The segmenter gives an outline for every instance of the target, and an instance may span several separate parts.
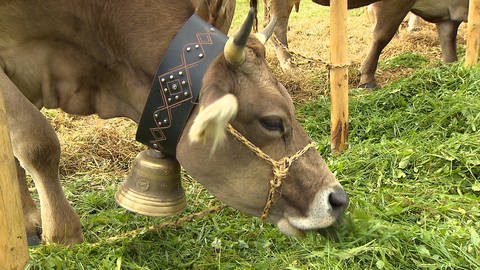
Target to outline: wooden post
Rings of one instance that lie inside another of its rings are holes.
[[[22,205],[20,199],[20,191],[17,179],[16,167],[7,126],[5,105],[2,94],[0,92],[0,270],[23,270],[29,258],[26,235],[23,217]]]
[[[330,83],[331,93],[331,148],[334,153],[340,153],[348,148],[347,140],[348,132],[348,73],[346,28],[347,18],[347,0],[332,0],[330,3],[330,29],[331,41],[330,45],[331,55]]]
[[[467,32],[466,36],[467,40],[466,50],[465,65],[470,67],[476,65],[478,61],[478,57],[480,42],[480,0],[470,0],[469,3],[468,21],[467,28]]]

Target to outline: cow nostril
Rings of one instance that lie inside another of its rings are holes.
[[[329,195],[328,199],[333,211],[335,215],[339,215],[344,211],[348,204],[348,197],[346,193],[343,189],[339,188],[340,189],[337,189],[331,193]]]

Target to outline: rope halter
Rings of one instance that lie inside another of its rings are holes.
[[[263,220],[267,218],[270,212],[270,209],[277,198],[276,194],[278,189],[282,186],[282,180],[286,177],[289,170],[294,161],[298,159],[310,149],[316,146],[316,142],[311,142],[302,149],[298,151],[294,154],[288,157],[284,157],[279,160],[275,160],[265,153],[246,138],[239,132],[230,124],[227,125],[227,130],[233,135],[235,139],[243,144],[257,156],[262,159],[268,162],[272,167],[273,172],[273,176],[270,182],[270,187],[266,202],[261,216],[259,217]]]

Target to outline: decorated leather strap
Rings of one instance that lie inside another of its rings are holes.
[[[198,100],[202,79],[210,63],[221,53],[228,37],[196,15],[192,15],[173,39],[156,72],[151,88],[137,131],[136,140],[150,147],[169,155],[175,155],[177,144],[191,112]]]

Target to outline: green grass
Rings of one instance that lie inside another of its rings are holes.
[[[126,232],[172,220],[180,217],[154,218],[135,215],[116,205],[114,196],[118,183],[123,180],[129,164],[112,164],[100,162],[94,174],[84,170],[65,174],[62,179],[67,196],[81,217],[86,242],[72,247],[44,245],[30,249],[30,261],[26,269],[476,269],[480,266],[480,69],[464,69],[459,65],[431,65],[426,58],[411,53],[406,53],[382,63],[387,67],[414,67],[414,74],[377,90],[352,89],[350,95],[350,119],[349,150],[339,156],[331,155],[329,146],[330,102],[328,97],[320,96],[314,101],[297,105],[298,116],[306,130],[319,144],[319,150],[350,196],[351,201],[342,223],[321,233],[308,233],[303,239],[284,236],[273,226],[229,208],[204,218],[156,231],[146,231],[132,237],[122,237]],[[197,183],[185,177],[184,181],[188,202],[186,214],[195,213],[220,203]],[[121,174],[108,172],[113,167],[126,169]],[[117,240],[108,239],[119,235]]]
[[[348,215],[353,227],[339,233],[343,242],[339,246],[355,242],[370,246],[372,250],[348,260],[337,260],[350,268],[378,266],[376,261],[381,261],[380,265],[395,269],[432,268],[475,269],[480,267],[480,244],[478,234],[480,226],[480,135],[478,128],[480,121],[480,71],[470,70],[455,65],[429,69],[419,70],[412,76],[398,81],[374,92],[358,89],[352,90],[350,106],[350,150],[337,158],[329,154],[328,130],[324,127],[329,125],[329,101],[326,97],[300,107],[299,112],[306,128],[322,145],[321,149],[328,157],[328,164],[348,191],[352,198]],[[319,263],[323,267],[332,267],[331,261]]]
[[[359,89],[351,89],[349,150],[339,156],[331,155],[329,148],[329,97],[320,97],[315,101],[298,105],[298,115],[309,134],[320,144],[319,148],[329,165],[350,195],[351,201],[343,223],[323,234],[310,233],[304,238],[286,237],[271,225],[244,215],[232,209],[175,227],[110,241],[109,237],[176,218],[151,218],[131,214],[116,205],[112,197],[122,176],[116,179],[79,173],[65,177],[65,189],[69,199],[80,214],[87,242],[70,248],[53,245],[46,245],[31,249],[31,258],[28,269],[215,269],[420,269],[476,269],[480,267],[480,75],[480,70],[469,70],[457,65],[442,65],[437,68],[420,69],[411,76],[374,91]],[[184,184],[189,200],[188,213],[196,212],[219,203],[198,184],[187,180]]]
[[[404,52],[404,53],[386,60],[379,63],[380,68],[396,68],[400,67],[405,68],[416,68],[423,67],[427,64],[429,63],[429,59],[419,54],[414,53],[410,52]]]

